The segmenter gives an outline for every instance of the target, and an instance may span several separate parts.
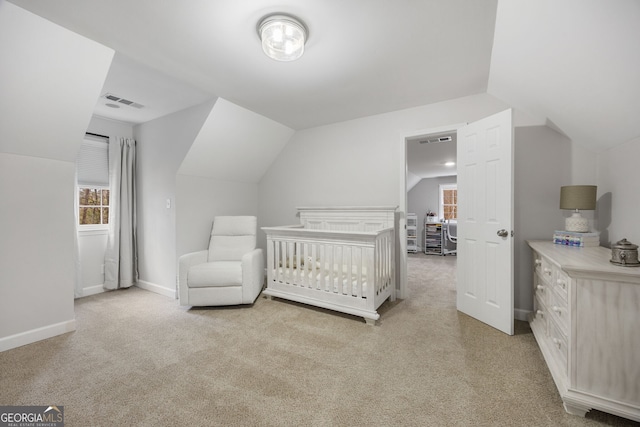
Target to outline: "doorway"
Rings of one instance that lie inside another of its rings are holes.
[[[427,292],[443,303],[455,307],[456,245],[454,241],[456,233],[457,175],[456,160],[457,130],[453,129],[412,136],[406,139],[406,201],[407,223],[407,276],[415,284],[422,284],[430,289],[411,290],[411,292]],[[436,272],[440,280],[430,280]],[[415,234],[415,245],[411,245],[413,236]]]

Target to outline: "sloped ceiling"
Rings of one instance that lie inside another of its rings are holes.
[[[575,141],[595,151],[600,151],[640,136],[640,0],[521,0],[517,1],[500,1],[498,7],[488,92],[517,108],[547,121],[549,125]]]
[[[304,0],[199,0],[160,2],[153,0],[11,0],[16,4],[76,32],[99,42],[127,56],[209,93],[295,129],[302,129],[486,92],[497,0],[398,0]],[[299,16],[308,27],[310,35],[305,54],[300,60],[290,63],[275,62],[263,54],[256,27],[262,17],[273,12],[283,12]]]
[[[258,183],[271,164],[289,140],[295,131],[272,120],[219,98],[211,111],[178,171],[179,174],[209,178],[218,180],[251,183]]]
[[[213,97],[218,96],[295,130],[486,92],[597,152],[640,136],[640,48],[640,2],[636,0],[419,0],[348,0],[283,0],[191,0],[187,2],[163,2],[160,7],[155,0],[11,0],[18,5],[190,85]],[[273,12],[287,12],[301,17],[311,32],[304,57],[290,64],[272,61],[262,53],[255,27],[261,17]]]
[[[116,53],[112,62],[101,92],[94,109],[94,115],[133,124],[139,124],[203,103],[216,97],[204,91],[200,90],[185,82],[169,76],[162,72],[147,66],[120,53]],[[104,96],[108,94],[135,103],[130,105]]]
[[[91,118],[92,109],[108,70],[114,52],[110,49],[42,19],[12,4],[0,0],[0,50],[2,61],[0,68],[0,83],[2,90],[0,101],[0,152],[74,162],[85,132]]]

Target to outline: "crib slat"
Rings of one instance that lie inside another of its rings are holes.
[[[342,266],[344,265],[344,246],[337,246],[336,248],[339,255],[336,260],[336,264],[331,268],[336,270],[337,276],[337,291],[340,295],[344,294],[343,277],[343,270]]]
[[[295,242],[294,245],[294,250],[296,254],[296,262],[295,283],[300,283],[300,273],[302,264],[300,262],[300,254],[301,250],[300,246],[300,242]]]
[[[382,244],[382,239],[379,239],[379,245],[377,253],[377,258],[376,262],[377,268],[376,287],[374,295],[377,295],[380,291],[383,281],[384,273],[383,275],[384,269],[384,264],[383,266],[384,258],[384,248]]]
[[[326,259],[326,244],[321,244],[319,250],[320,250],[319,267],[317,272],[318,280],[318,289],[324,290],[326,285],[326,278],[324,272],[324,267]]]
[[[322,275],[328,275],[329,279],[329,282],[324,290],[329,292],[333,292],[333,283],[335,275],[333,269],[333,265],[336,259],[336,247],[333,245],[329,245],[330,251],[329,264],[322,266]],[[328,266],[328,272],[326,270]]]
[[[347,264],[346,267],[346,287],[347,295],[354,295],[352,275],[353,255],[353,247],[349,246],[344,248],[344,251],[347,252],[346,257]]]
[[[375,279],[375,265],[374,267],[375,248],[371,248],[366,251],[368,252],[367,259],[367,282],[368,286],[367,299],[372,298],[375,293],[376,280]]]
[[[267,242],[267,271],[269,272],[273,272],[274,270],[274,242],[272,239],[268,239]]]
[[[294,252],[295,243],[291,242],[285,242],[286,248],[286,262],[287,282],[291,282],[294,277],[294,272],[293,268],[294,264],[295,250]]]
[[[316,269],[316,261],[318,256],[317,253],[317,247],[318,243],[313,243],[311,250],[311,259],[309,262],[310,275],[311,287],[314,289],[318,289]]]
[[[307,243],[303,243],[302,246],[301,262],[302,264],[299,269],[301,276],[301,286],[308,287],[308,275],[307,273],[308,263],[306,262],[308,258],[308,247]]]
[[[275,270],[275,277],[278,282],[282,281],[281,277],[282,269],[283,265],[281,264],[280,251],[280,241],[276,240],[272,243],[274,244],[275,256],[275,265],[277,266]]]
[[[363,266],[362,254],[363,248],[359,247],[357,251],[356,266],[356,295],[358,298],[362,298],[363,286],[362,280]]]

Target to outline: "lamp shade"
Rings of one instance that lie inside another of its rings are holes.
[[[560,202],[560,209],[575,210],[575,209],[582,210],[595,210],[596,204],[597,186],[587,185],[579,185],[575,186],[565,186],[561,187]]]

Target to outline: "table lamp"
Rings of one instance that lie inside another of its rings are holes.
[[[577,185],[575,186],[565,186],[561,187],[560,202],[560,209],[574,210],[572,216],[566,218],[565,225],[565,230],[575,232],[589,232],[588,219],[581,216],[579,210],[595,210],[596,206],[596,202],[597,186],[587,185]]]

